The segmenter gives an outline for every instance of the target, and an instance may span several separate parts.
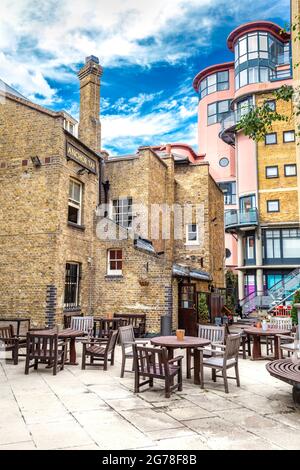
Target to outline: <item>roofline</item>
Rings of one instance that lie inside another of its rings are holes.
[[[61,118],[65,117],[61,111],[52,111],[46,108],[24,98],[24,99],[6,92],[4,92],[0,90],[0,95],[4,96],[13,101],[23,104],[28,107],[31,108],[55,118],[59,117]]]
[[[193,148],[188,144],[179,142],[175,143],[165,144],[164,145],[158,146],[153,146],[151,147],[154,151],[166,149],[167,145],[170,145],[171,149],[171,151],[173,147],[177,147],[180,148],[190,150],[195,159],[196,159],[205,155],[199,154],[197,154]]]
[[[193,87],[198,94],[198,90],[200,81],[207,77],[207,76],[212,74],[218,71],[223,71],[229,69],[234,68],[234,61],[229,61],[231,62],[226,62],[212,65],[204,69],[197,74],[193,81]]]
[[[234,45],[237,39],[248,32],[255,31],[264,31],[272,33],[274,36],[282,42],[287,42],[291,36],[289,32],[285,32],[282,27],[275,23],[268,21],[260,20],[262,21],[256,21],[245,23],[239,26],[232,31],[229,35],[227,39],[227,45],[230,50],[234,52]]]

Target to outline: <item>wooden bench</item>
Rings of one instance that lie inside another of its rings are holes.
[[[134,330],[135,337],[140,338],[145,336],[146,330],[146,314],[141,314],[119,313],[115,313],[113,318],[119,318],[122,322],[122,326],[132,325]]]
[[[300,407],[300,363],[295,363],[290,360],[286,359],[275,360],[270,362],[265,366],[270,375],[289,384],[293,386],[293,399],[296,406]]]

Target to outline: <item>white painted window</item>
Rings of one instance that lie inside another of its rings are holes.
[[[132,198],[121,198],[123,199],[119,199],[113,200],[112,207],[112,217],[114,221],[118,224],[122,225],[123,227],[128,228],[132,227]]]
[[[72,179],[70,179],[69,186],[68,212],[68,221],[77,225],[81,225],[82,219],[82,183]]]
[[[116,249],[109,249],[111,250],[108,250],[107,271],[108,276],[109,275],[120,276],[122,275],[123,263],[123,257],[122,250]]]
[[[198,245],[199,243],[199,237],[198,224],[187,224],[186,229],[186,244],[189,245]]]

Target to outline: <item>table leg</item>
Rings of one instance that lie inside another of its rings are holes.
[[[261,346],[260,337],[257,335],[253,335],[253,343],[252,354],[252,358],[253,360],[257,360],[261,359]]]
[[[279,343],[279,339],[275,334],[274,339],[274,359],[279,359],[280,357]]]
[[[76,338],[70,338],[70,360],[68,364],[71,365],[78,365],[78,363],[76,361]]]
[[[200,385],[200,353],[199,349],[195,348],[194,351],[194,384],[199,385]]]

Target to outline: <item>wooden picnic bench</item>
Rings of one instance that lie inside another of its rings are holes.
[[[265,366],[270,375],[289,384],[293,386],[293,398],[295,405],[300,406],[300,364],[292,361],[288,359],[281,359],[275,360],[270,362]]]

